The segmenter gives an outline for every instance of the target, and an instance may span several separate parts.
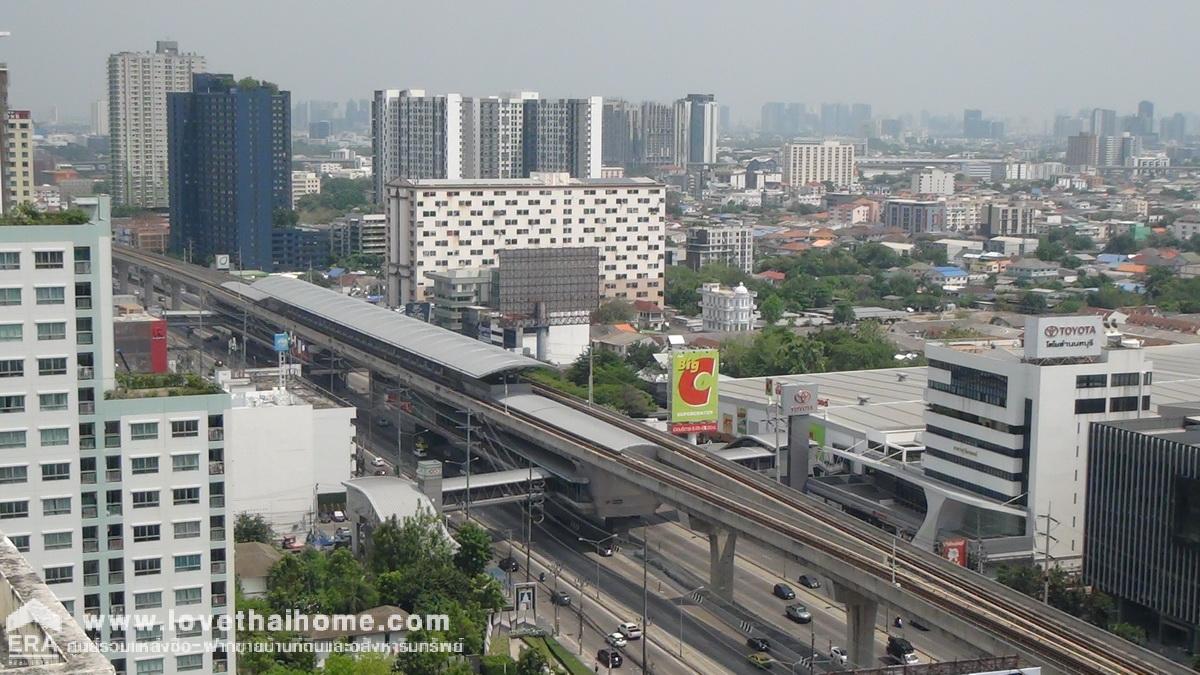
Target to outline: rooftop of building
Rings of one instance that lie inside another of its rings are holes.
[[[105,392],[105,400],[112,400],[220,394],[224,391],[216,384],[207,380],[195,373],[116,373],[117,388]]]
[[[1170,405],[1162,405],[1158,407],[1159,416],[1144,418],[1103,422],[1101,424],[1157,437],[1170,441],[1200,448],[1200,399],[1185,403]]]
[[[231,404],[233,408],[248,407],[282,407],[302,405],[309,405],[316,409],[349,408],[353,406],[347,402],[335,398],[327,392],[316,388],[307,381],[299,377],[299,366],[294,364],[288,377],[284,378],[284,386],[280,387],[279,368],[261,368],[244,370],[239,377],[220,375],[219,379],[222,385],[231,395]]]
[[[533,172],[529,178],[505,178],[485,179],[479,178],[457,179],[396,179],[390,182],[388,186],[399,187],[451,188],[461,188],[471,186],[498,188],[513,187],[655,187],[662,188],[663,184],[646,177],[588,178],[577,178],[565,173],[541,173]]]

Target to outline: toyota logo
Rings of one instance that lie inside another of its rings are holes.
[[[811,397],[811,393],[807,390],[799,390],[794,397],[795,402],[800,405],[807,405]]]
[[[1057,335],[1059,331],[1059,327],[1054,325],[1050,325],[1045,327],[1044,332],[1045,337],[1049,338],[1053,338]]]

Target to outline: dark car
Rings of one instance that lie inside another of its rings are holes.
[[[909,618],[909,625],[916,629],[920,631],[926,632],[930,630],[929,626],[920,618],[915,616]]]
[[[812,621],[812,616],[805,606],[801,604],[788,605],[785,611],[786,616],[791,620],[800,623],[808,623]]]
[[[602,557],[610,557],[614,555],[614,547],[610,544],[603,544],[598,547],[597,553]]]
[[[766,652],[770,651],[770,644],[766,639],[759,637],[751,637],[746,641],[747,646],[757,652]]]
[[[614,649],[602,649],[597,652],[597,660],[601,666],[610,667],[620,667],[623,662],[623,658],[619,652]]]
[[[787,600],[795,599],[796,596],[794,590],[785,584],[780,583],[773,586],[773,593],[776,597]]]
[[[377,469],[374,473],[375,476],[385,476],[390,475],[388,471],[384,469]]]
[[[513,557],[507,557],[500,560],[498,563],[500,569],[507,572],[517,572],[520,568],[519,564]]]
[[[798,579],[798,583],[805,588],[813,589],[817,589],[821,587],[820,581],[817,577],[805,574],[806,575],[800,575]]]
[[[571,598],[565,591],[554,591],[551,595],[551,600],[552,604],[560,606],[567,607],[571,605]]]

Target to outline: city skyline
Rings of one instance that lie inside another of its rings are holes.
[[[1127,28],[1122,13],[1097,11],[1096,3],[1025,4],[994,16],[986,6],[942,6],[917,18],[906,5],[853,3],[835,6],[765,3],[751,15],[742,8],[715,5],[688,14],[674,4],[611,3],[563,15],[542,1],[502,16],[438,7],[367,4],[355,15],[365,19],[332,50],[309,48],[313,15],[275,1],[236,7],[243,20],[226,21],[233,4],[220,0],[202,6],[174,8],[132,1],[88,6],[56,1],[8,8],[2,29],[13,32],[0,46],[0,59],[11,69],[10,103],[40,112],[57,105],[62,117],[86,119],[90,104],[104,93],[104,60],[112,53],[152,49],[154,40],[171,39],[209,58],[211,71],[255,72],[295,92],[295,101],[367,99],[375,89],[416,87],[439,93],[537,90],[552,98],[600,94],[608,98],[671,101],[691,91],[713,92],[720,103],[732,107],[734,123],[756,123],[761,104],[768,101],[803,101],[811,108],[823,102],[867,101],[879,116],[927,110],[941,114],[977,107],[989,115],[1042,122],[1060,111],[1096,107],[1132,112],[1140,99],[1155,101],[1159,115],[1200,110],[1200,93],[1177,84],[1187,77],[1186,28],[1200,18],[1200,6],[1171,3],[1173,21],[1158,28],[1155,59],[1106,60],[1103,68],[1091,67],[1087,50],[1121,39]],[[796,71],[820,75],[781,79],[779,67],[761,68],[729,48],[737,38],[759,45],[785,45],[793,39],[799,51],[781,65],[785,73],[796,57],[811,64]],[[49,25],[101,37],[52,53],[41,48]],[[387,40],[398,20],[407,25],[454,26],[454,33],[422,29],[393,42]],[[848,44],[839,31],[805,31],[803,27],[852,23],[860,38]],[[506,36],[539,25],[542,39],[516,47]],[[257,29],[268,22],[293,40],[280,40]],[[1025,49],[1013,50],[1008,38],[1018,34]],[[902,35],[883,31],[893,25],[908,25]],[[452,37],[473,34],[470,44]],[[270,39],[273,49],[260,49],[263,39]],[[137,23],[117,18],[137,14]],[[990,31],[975,30],[986,21]],[[586,34],[571,28],[586,25]]]

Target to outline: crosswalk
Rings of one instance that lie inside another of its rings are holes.
[[[689,595],[689,597],[693,603],[698,605],[703,603],[705,597],[702,591],[692,591]]]
[[[739,620],[739,624],[740,630],[748,635],[752,633],[753,629],[753,623],[749,621],[745,620]]]

